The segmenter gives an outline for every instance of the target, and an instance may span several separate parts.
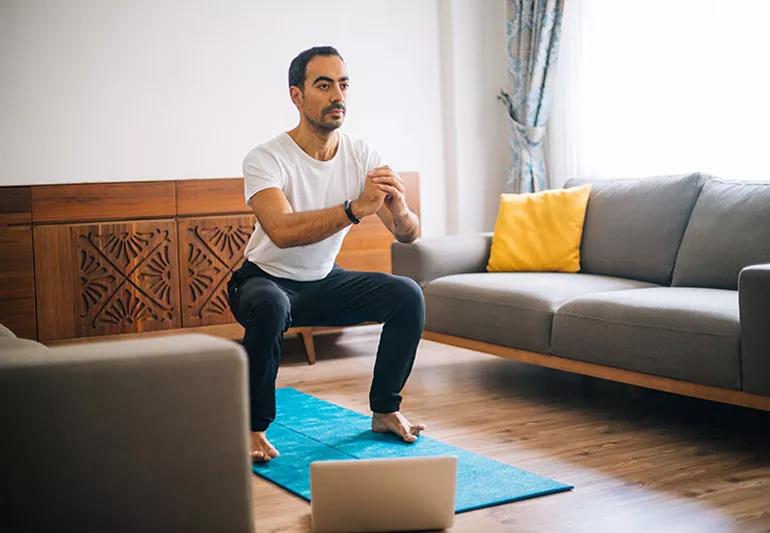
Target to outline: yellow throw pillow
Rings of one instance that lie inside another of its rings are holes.
[[[573,188],[552,190],[528,194],[501,194],[498,214],[495,226],[487,270],[492,272],[530,271],[551,272],[578,272],[580,268],[580,248],[587,204],[591,188],[590,184]]]

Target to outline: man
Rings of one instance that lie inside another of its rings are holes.
[[[382,273],[349,272],[333,263],[348,229],[362,218],[376,214],[400,242],[412,242],[419,232],[419,220],[406,204],[404,183],[396,173],[382,163],[378,154],[363,142],[352,140],[338,131],[344,120],[349,79],[341,56],[333,47],[315,47],[298,54],[289,67],[290,98],[300,113],[299,126],[250,151],[243,163],[246,200],[256,215],[257,223],[245,250],[245,261],[228,282],[228,297],[233,314],[245,329],[244,344],[248,354],[253,461],[268,461],[279,454],[264,434],[275,417],[275,382],[281,354],[282,334],[291,326],[342,326],[371,321],[384,323],[377,354],[369,398],[374,432],[392,432],[412,443],[426,426],[412,425],[399,413],[402,389],[410,373],[424,323],[424,303],[420,287],[410,279]]]

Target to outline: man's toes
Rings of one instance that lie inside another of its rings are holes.
[[[251,459],[256,462],[263,462],[269,459],[263,450],[252,450],[251,453]]]
[[[270,447],[267,452],[270,458],[274,458],[279,456],[280,455],[277,449]]]
[[[410,433],[415,436],[420,434],[420,433],[426,429],[426,426],[422,424],[418,424],[410,427]]]
[[[412,443],[417,440],[417,436],[408,430],[407,426],[400,425],[397,432],[405,442]]]

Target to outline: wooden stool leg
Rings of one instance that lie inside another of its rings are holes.
[[[313,340],[312,328],[300,328],[300,335],[302,339],[306,355],[307,360],[309,365],[315,364],[316,360],[316,353]]]

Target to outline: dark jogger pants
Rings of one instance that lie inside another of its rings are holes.
[[[370,407],[374,412],[387,413],[399,410],[401,399],[400,393],[411,371],[424,324],[424,303],[421,288],[410,278],[381,273],[347,271],[336,266],[323,280],[304,282],[272,277],[247,259],[228,281],[228,296],[231,309],[236,319],[245,328],[244,345],[249,359],[249,382],[252,431],[264,431],[275,418],[275,381],[280,360],[283,334],[290,326],[344,326],[368,322],[384,323],[376,356],[373,379],[370,390]]]

